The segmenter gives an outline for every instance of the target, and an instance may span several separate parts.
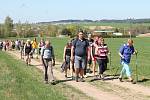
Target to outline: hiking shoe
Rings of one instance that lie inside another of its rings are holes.
[[[123,82],[122,78],[118,77],[120,78],[118,78],[120,82]]]
[[[73,76],[70,77],[72,78],[70,79],[75,80],[75,77]]]
[[[136,84],[136,81],[133,81],[130,83],[135,84]]]
[[[66,78],[68,78],[66,74],[65,77]]]
[[[89,76],[85,75],[84,74],[84,78],[87,78]]]
[[[102,81],[103,80],[104,82],[104,75],[102,74],[100,76]]]
[[[53,79],[50,83],[52,84],[50,85],[56,85],[56,83]]]

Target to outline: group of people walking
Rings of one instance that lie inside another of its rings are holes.
[[[65,77],[67,77],[67,69],[71,70],[71,76],[73,79],[73,72],[75,75],[75,81],[78,82],[82,82],[86,81],[83,79],[87,77],[86,73],[87,74],[89,72],[93,74],[94,78],[99,79],[105,80],[105,76],[104,73],[107,69],[107,64],[109,61],[109,55],[110,53],[107,44],[105,44],[104,38],[100,36],[93,36],[90,34],[89,34],[87,39],[86,40],[84,32],[80,31],[79,31],[76,38],[71,41],[68,42],[64,48],[64,52],[63,56],[64,62],[62,66],[62,70],[63,68],[65,72]],[[119,51],[119,55],[121,58],[121,62],[120,62],[122,65],[123,66],[121,72],[120,71],[119,81],[122,82],[123,74],[124,76],[125,72],[130,82],[133,82],[133,80],[131,76],[131,70],[129,66],[130,61],[132,53],[133,54],[137,54],[137,52],[134,48],[132,39],[128,39],[126,44],[123,44],[123,46],[121,46]],[[96,65],[98,65],[98,74],[95,74],[96,70]]]
[[[109,61],[109,56],[108,56],[110,53],[107,44],[105,44],[105,41],[103,37],[99,36],[93,36],[89,33],[87,40],[83,31],[79,31],[76,38],[73,39],[66,44],[64,48],[63,59],[63,63],[61,67],[62,69],[62,73],[64,70],[65,74],[65,77],[68,78],[68,70],[70,71],[70,75],[72,79],[73,79],[77,82],[85,82],[84,78],[88,77],[87,76],[87,73],[92,73],[94,77],[100,79],[105,80],[104,72],[107,70],[107,64]],[[33,53],[35,58],[36,58],[40,57],[42,65],[44,66],[44,81],[46,84],[50,82],[52,85],[56,84],[56,81],[53,74],[53,66],[55,66],[55,58],[54,49],[49,40],[44,41],[43,39],[38,43],[36,39],[35,37],[33,41],[32,42],[29,38],[26,42],[24,40],[8,41],[9,40],[4,41],[0,41],[0,50],[4,49],[5,51],[14,49],[19,50],[21,55],[21,59],[25,59],[27,65],[31,65],[31,58],[33,58]],[[128,39],[127,44],[123,44],[120,49],[119,51],[119,55],[121,58],[122,69],[120,74],[119,79],[122,83],[122,79],[125,72],[128,77],[129,81],[133,82],[133,80],[131,76],[131,71],[129,65],[131,57],[132,54],[136,54],[137,52],[134,48],[132,39]],[[98,72],[96,75],[96,65],[98,65]]]

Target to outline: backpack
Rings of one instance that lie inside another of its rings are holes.
[[[51,46],[47,49],[50,50],[51,54],[50,54],[52,58],[53,53],[52,55],[53,49],[53,47]],[[43,56],[46,48],[44,46],[43,51],[41,54]]]

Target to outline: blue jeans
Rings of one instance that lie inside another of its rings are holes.
[[[131,70],[128,63],[125,63],[123,60],[121,63],[123,67],[120,74],[122,77],[126,72],[127,77],[131,77]]]

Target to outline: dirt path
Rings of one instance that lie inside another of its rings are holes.
[[[110,94],[106,92],[101,91],[94,86],[89,84],[85,82],[82,82],[68,81],[63,82],[68,85],[72,86],[78,89],[82,92],[96,100],[121,100],[123,99],[115,95]],[[66,80],[64,76],[64,74],[63,74],[58,71],[54,69],[54,73],[55,77],[59,80]],[[33,58],[31,64],[36,66],[38,69],[43,70],[43,66],[41,66],[39,62],[34,60]],[[14,51],[12,52],[13,51],[9,51],[9,53],[19,59],[20,59],[20,57],[19,53],[18,53]],[[56,62],[56,66],[60,66],[60,64]]]
[[[90,84],[87,82],[82,82],[68,81],[64,81],[65,84],[69,85],[78,89],[82,92],[91,97],[95,99],[96,100],[120,100],[127,99],[127,98],[131,100],[149,100],[146,98],[150,97],[150,88],[146,87],[136,84],[134,85],[130,83],[125,82],[123,83],[118,82],[118,80],[108,80],[103,83],[109,83],[107,87],[112,89],[114,91],[104,91],[91,84]],[[64,74],[60,73],[58,70],[54,69],[54,73],[55,77],[59,80],[66,80],[66,77],[65,79]],[[38,69],[43,70],[43,66],[41,66],[39,62],[33,59],[31,64],[37,67]],[[9,51],[9,53],[19,59],[20,59],[20,56],[18,52],[14,51]],[[61,65],[60,64],[60,63],[56,62],[56,67]],[[115,88],[117,87],[122,87],[120,88]],[[129,91],[124,91],[127,90]],[[131,92],[129,93],[126,92]],[[121,88],[122,90],[120,90]],[[124,90],[122,89],[126,89]],[[116,93],[113,93],[114,92]]]

